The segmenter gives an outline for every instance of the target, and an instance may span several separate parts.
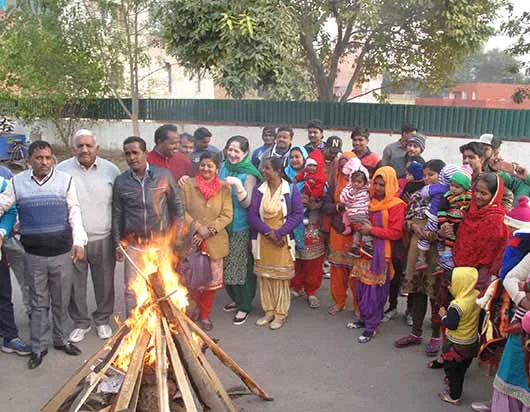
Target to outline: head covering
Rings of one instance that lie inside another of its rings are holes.
[[[251,162],[251,157],[248,153],[243,160],[238,163],[234,164],[227,159],[224,161],[224,165],[228,171],[228,176],[236,176],[239,174],[245,174],[255,176],[259,181],[263,181],[263,177],[259,171]]]
[[[530,198],[526,196],[521,196],[518,200],[516,205],[511,211],[507,212],[504,218],[504,223],[509,226],[515,228],[522,230],[526,233],[530,232]]]
[[[452,177],[459,169],[458,165],[448,164],[442,168],[439,174],[439,183],[443,185],[447,185],[448,186]]]
[[[497,183],[497,189],[488,205],[478,208],[475,193],[473,193],[471,203],[468,211],[459,226],[456,236],[456,241],[453,250],[454,260],[456,266],[467,266],[476,268],[482,265],[489,267],[490,273],[497,274],[500,269],[501,265],[505,242],[508,236],[507,230],[504,221],[505,210],[502,203],[504,187],[504,182],[500,177],[496,175]]]
[[[424,136],[422,134],[418,133],[414,133],[409,137],[408,142],[412,142],[418,144],[416,145],[420,146],[422,153],[425,149],[426,145],[426,140]]]
[[[324,194],[327,178],[325,172],[325,161],[322,152],[318,149],[314,149],[310,154],[306,162],[306,168],[295,176],[295,182],[304,181],[304,193],[316,197],[322,197]],[[308,164],[313,164],[317,166],[316,172],[311,173],[307,170]],[[309,184],[305,177],[310,175],[314,183]]]
[[[371,198],[369,210],[372,211],[376,211],[387,210],[396,205],[405,203],[398,197],[399,186],[395,170],[389,166],[385,166],[376,170],[372,178],[370,190],[370,198]],[[382,177],[385,183],[385,194],[383,199],[379,200],[375,198],[375,191],[374,182],[377,177]]]
[[[337,136],[331,136],[329,137],[328,137],[325,143],[325,147],[329,149],[336,149],[338,153],[339,152],[343,150],[342,149],[343,142],[341,138]]]
[[[285,157],[287,160],[287,164],[284,169],[285,175],[292,181],[294,181],[295,177],[301,170],[296,170],[291,166],[290,159],[291,152],[294,150],[298,150],[302,155],[304,162],[304,166],[308,156],[307,150],[302,146],[296,145],[291,147],[289,151]],[[302,192],[304,183],[305,182],[301,181],[295,183],[300,192]],[[301,169],[303,171],[303,165]]]
[[[308,156],[307,150],[302,146],[298,145],[293,145],[285,156],[287,160],[287,164],[284,170],[285,173],[292,181],[298,172],[303,169],[303,167],[299,170],[295,170],[291,165],[290,160],[291,152],[294,150],[300,151],[304,160],[304,167],[305,165],[305,161],[307,160]]]
[[[485,133],[480,136],[479,141],[481,143],[492,146],[492,142],[494,138],[494,135],[490,133]]]
[[[336,203],[340,203],[340,194],[345,187],[348,183],[347,177],[343,174],[341,169],[338,165],[339,165],[342,159],[348,160],[357,156],[352,152],[343,152],[337,159],[337,164],[335,179],[335,187],[334,200]]]
[[[311,158],[308,158],[305,164],[305,167],[312,165],[314,166],[318,166],[318,165],[316,160]]]
[[[419,181],[423,179],[423,166],[420,162],[414,161],[412,161],[407,168],[407,172],[409,172],[413,177],[414,181]]]
[[[444,161],[439,159],[434,159],[429,161],[428,161],[424,167],[428,167],[431,170],[437,173],[440,173],[443,168],[446,165]]]
[[[461,169],[454,173],[450,180],[451,183],[457,184],[464,188],[467,192],[471,187],[471,183],[472,175],[467,169],[461,168]]]
[[[349,160],[348,161],[344,166],[342,170],[342,173],[350,179],[352,174],[357,171],[362,171],[365,175],[368,181],[370,180],[369,173],[367,169],[362,165],[362,163],[358,157],[354,157]]]

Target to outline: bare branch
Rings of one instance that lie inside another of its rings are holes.
[[[363,47],[355,62],[355,68],[349,81],[345,91],[339,100],[342,102],[347,101],[348,97],[353,89],[353,87],[357,81],[363,68],[364,62],[364,57],[369,50],[369,38],[366,43]]]

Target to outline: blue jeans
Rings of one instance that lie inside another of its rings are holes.
[[[13,304],[12,301],[12,290],[10,270],[5,257],[5,252],[2,247],[2,258],[0,261],[0,333],[6,342],[14,338],[18,337],[18,331],[15,324]]]

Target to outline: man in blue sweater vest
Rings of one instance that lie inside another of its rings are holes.
[[[30,370],[38,367],[48,352],[49,310],[51,301],[53,325],[52,336],[54,348],[70,355],[80,355],[80,349],[66,339],[67,311],[72,285],[73,262],[81,261],[84,257],[84,247],[87,242],[87,235],[84,229],[75,186],[71,176],[54,168],[54,156],[52,146],[46,141],[35,141],[28,147],[28,156],[31,169],[16,175],[4,193],[0,194],[0,207],[5,211],[16,203],[20,221],[21,242],[26,252],[24,260],[25,276],[31,293],[31,315],[30,330],[32,351],[28,364]]]

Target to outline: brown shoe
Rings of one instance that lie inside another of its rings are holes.
[[[403,348],[416,345],[420,345],[422,342],[422,337],[419,337],[412,334],[410,334],[406,336],[396,340],[394,344],[396,348]]]

